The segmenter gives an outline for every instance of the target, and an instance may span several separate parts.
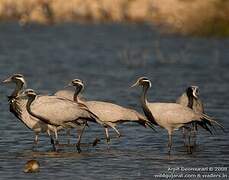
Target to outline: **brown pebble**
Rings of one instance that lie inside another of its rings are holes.
[[[22,170],[26,173],[32,173],[39,172],[40,165],[38,161],[36,160],[31,160],[27,161],[27,162],[24,167],[24,170]]]
[[[100,141],[99,137],[98,139],[97,137],[93,142],[93,144],[92,142],[93,147],[97,145]]]

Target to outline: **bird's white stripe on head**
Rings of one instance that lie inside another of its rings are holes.
[[[74,79],[72,81],[82,82],[81,81],[80,79]]]
[[[74,87],[74,85],[82,86],[83,89],[84,87],[84,83],[79,79],[75,79],[71,81],[73,82],[71,83]]]
[[[192,88],[192,93],[195,98],[198,98],[199,94],[198,90],[199,90],[198,86],[191,86]]]
[[[15,79],[19,80],[23,83],[24,87],[26,87],[26,83],[24,78],[22,77],[15,77]]]
[[[26,94],[30,94],[31,93],[36,94],[36,92],[32,89],[27,89],[22,93]]]

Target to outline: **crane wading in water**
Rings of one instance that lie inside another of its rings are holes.
[[[97,116],[92,113],[85,105],[69,100],[65,98],[61,98],[56,96],[52,96],[48,99],[42,104],[39,103],[39,97],[34,90],[30,89],[27,89],[24,93],[28,98],[27,105],[26,103],[26,108],[30,115],[37,118],[45,123],[53,126],[57,128],[60,126],[64,128],[69,128],[69,126],[73,126],[74,124],[78,124],[78,121],[81,120],[90,121],[94,121],[92,122],[98,121]],[[78,152],[81,152],[80,145],[81,138],[80,136],[76,145]],[[86,125],[86,123],[85,122],[84,125],[84,129]],[[56,129],[55,132],[57,132]]]
[[[214,123],[223,129],[223,126],[219,123],[208,116],[204,114],[199,114],[194,112],[192,109],[188,108],[176,103],[152,103],[148,102],[146,95],[148,90],[151,86],[151,83],[149,79],[145,77],[141,77],[137,79],[137,81],[131,86],[133,87],[138,86],[142,86],[143,90],[141,97],[141,104],[144,112],[147,118],[153,123],[167,130],[169,139],[168,146],[168,151],[169,155],[171,153],[172,141],[172,137],[174,130],[176,130],[184,126],[193,122],[195,122],[206,130],[210,132],[212,132],[211,131],[208,126],[213,126]]]
[[[177,98],[176,103],[177,103],[190,108],[193,109],[194,112],[199,113],[204,113],[204,107],[203,103],[200,98],[199,95],[199,90],[198,86],[189,86],[181,96]],[[196,145],[196,141],[197,127],[197,123],[195,122],[193,122],[191,127],[187,126],[188,127],[183,127],[183,132],[184,144],[186,147],[186,129],[188,129],[190,134],[189,135],[188,139],[189,141],[189,148],[191,145],[191,136],[193,132],[193,138],[194,146]]]
[[[24,89],[26,86],[26,82],[24,76],[21,74],[13,74],[13,75],[4,80],[3,83],[13,83],[16,85],[14,90],[10,96],[8,96],[8,99],[10,108],[10,112],[14,114],[25,126],[34,131],[35,135],[34,141],[34,145],[38,143],[38,137],[41,132],[45,132],[50,136],[53,147],[55,149],[54,145],[54,141],[51,135],[51,132],[54,133],[56,128],[58,130],[63,128],[61,126],[55,127],[42,121],[37,118],[32,116],[28,113],[26,109],[27,99],[26,99],[19,95],[24,91]],[[43,96],[39,98],[41,104],[46,100],[48,96]],[[57,135],[56,138],[57,140]]]
[[[112,103],[100,101],[83,101],[79,98],[79,94],[81,93],[84,88],[84,85],[82,81],[78,79],[73,79],[69,84],[69,86],[74,86],[75,88],[74,101],[82,103],[86,105],[89,109],[92,112],[97,116],[100,121],[98,123],[102,125],[104,128],[107,142],[109,145],[110,139],[110,137],[108,131],[108,127],[111,127],[117,134],[119,138],[121,135],[117,128],[116,129],[117,124],[127,122],[134,122],[139,124],[145,127],[149,126],[150,128],[154,130],[153,124],[143,116],[143,115],[132,109],[123,107],[119,105]]]

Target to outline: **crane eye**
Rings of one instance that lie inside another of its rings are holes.
[[[149,87],[151,87],[151,83],[150,80],[146,79],[148,80],[142,80],[142,82],[145,82],[149,84]]]

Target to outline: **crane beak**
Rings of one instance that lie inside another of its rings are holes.
[[[10,83],[12,81],[11,77],[8,78],[2,81],[2,83]]]
[[[67,85],[65,86],[63,87],[65,88],[72,87],[73,86],[71,82]]]
[[[138,81],[132,85],[131,88],[135,87],[139,85],[139,82]]]

